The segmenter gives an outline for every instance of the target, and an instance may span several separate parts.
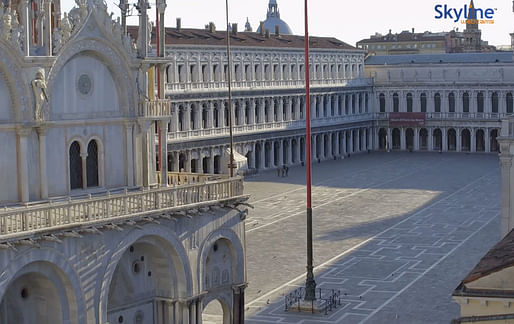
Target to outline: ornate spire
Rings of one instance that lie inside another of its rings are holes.
[[[277,0],[270,0],[268,7],[267,18],[275,17],[280,18],[280,14],[278,9],[278,5],[276,1]]]
[[[252,28],[248,18],[247,16],[247,20],[245,26],[245,32],[252,32]]]

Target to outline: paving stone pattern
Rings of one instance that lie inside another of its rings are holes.
[[[446,323],[459,316],[459,306],[450,299],[452,291],[490,247],[499,240],[500,184],[497,155],[420,153],[373,153],[354,156],[344,160],[330,161],[313,165],[313,195],[315,275],[318,287],[340,289],[343,294],[342,305],[326,316],[284,312],[284,295],[305,282],[306,246],[304,167],[290,168],[289,177],[277,177],[276,172],[267,172],[247,179],[245,190],[252,195],[250,202],[256,208],[249,213],[247,221],[247,260],[248,280],[246,314],[247,323]]]

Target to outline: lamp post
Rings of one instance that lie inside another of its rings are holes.
[[[313,268],[313,255],[312,232],[312,213],[311,190],[312,181],[311,172],[311,138],[310,115],[310,78],[309,71],[309,46],[308,23],[308,0],[305,0],[305,68],[306,104],[306,174],[307,196],[307,269],[306,284],[305,301],[315,301],[315,295],[316,283],[314,279]]]
[[[229,122],[230,144],[230,161],[228,166],[230,171],[230,177],[234,177],[234,169],[235,167],[234,163],[233,142],[233,129],[232,110],[232,106],[231,75],[232,70],[231,65],[231,61],[230,42],[229,21],[229,13],[228,0],[226,0],[226,47],[228,63],[228,71],[227,75],[228,81],[228,102]]]

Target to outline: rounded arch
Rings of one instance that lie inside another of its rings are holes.
[[[6,82],[10,100],[12,117],[15,121],[28,120],[34,119],[33,110],[33,101],[32,90],[30,87],[30,83],[25,80],[23,76],[25,75],[21,69],[22,63],[20,58],[20,54],[17,50],[13,48],[11,44],[0,38],[0,77],[3,77]]]
[[[83,298],[84,294],[78,275],[65,256],[53,249],[41,247],[43,248],[33,248],[25,252],[10,262],[8,266],[2,270],[0,277],[0,296],[2,301],[8,290],[10,285],[20,278],[27,274],[32,273],[37,269],[42,275],[53,276],[52,282],[57,285],[57,291],[65,295],[59,295],[62,299],[60,303],[69,309],[66,312],[68,317],[74,317],[73,320],[80,324],[88,323],[87,312],[81,310],[86,310],[86,305]]]
[[[130,246],[144,239],[154,239],[159,242],[161,247],[167,252],[167,255],[173,263],[173,267],[176,271],[177,281],[177,294],[181,297],[192,296],[193,288],[192,274],[189,260],[184,247],[177,237],[175,232],[163,226],[151,224],[146,226],[144,231],[135,229],[131,231],[121,240],[117,246],[118,248],[111,253],[107,258],[108,260],[105,266],[104,274],[102,280],[98,280],[97,286],[99,311],[97,322],[107,322],[108,299],[111,282],[118,264],[121,259]]]
[[[137,95],[138,91],[133,86],[137,83],[132,78],[132,74],[126,59],[125,55],[110,43],[105,40],[99,39],[79,39],[67,43],[63,49],[49,72],[47,77],[48,101],[51,102],[52,93],[58,76],[68,62],[81,55],[87,54],[97,59],[102,62],[111,74],[118,91],[118,97],[120,109],[126,115],[133,114],[136,107]]]
[[[211,233],[202,243],[199,250],[200,252],[198,255],[197,282],[199,290],[201,291],[205,290],[203,281],[205,270],[206,260],[211,246],[217,241],[221,239],[224,239],[228,241],[233,254],[233,260],[235,267],[232,276],[237,283],[241,283],[245,281],[244,268],[244,251],[240,240],[237,234],[232,230],[228,228],[223,228]]]
[[[207,307],[211,302],[215,302],[216,300],[220,304],[223,311],[223,324],[227,324],[232,322],[232,317],[231,319],[232,311],[231,313],[232,306],[231,308],[232,303],[230,299],[230,297],[225,294],[221,294],[219,293],[215,294],[211,293],[207,293],[202,300],[202,313]]]

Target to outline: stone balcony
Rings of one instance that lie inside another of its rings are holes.
[[[285,130],[304,129],[305,127],[305,119],[297,120],[270,122],[253,124],[239,125],[232,126],[235,135],[269,132]],[[228,136],[229,132],[229,127],[219,127],[217,128],[208,128],[185,131],[173,132],[168,132],[168,142],[199,137],[205,137]],[[374,114],[372,113],[362,113],[364,114],[346,115],[313,119],[311,122],[311,127],[319,127],[369,121],[373,120]]]
[[[171,116],[171,101],[168,99],[159,99],[155,100],[143,100],[139,102],[138,111],[138,117],[149,118],[151,119],[156,118],[167,117]]]
[[[278,88],[300,88],[305,87],[305,80],[266,80],[238,81],[237,80],[232,82],[233,90],[244,89],[255,89]],[[169,92],[191,92],[214,91],[226,91],[228,86],[226,81],[208,81],[204,82],[187,82],[167,83],[165,89]],[[340,79],[336,78],[332,79],[312,79],[310,84],[312,88],[331,86],[371,86],[373,82],[372,78],[358,78],[350,79],[346,78]]]
[[[196,183],[185,184],[181,185],[180,180],[185,183],[194,181],[191,175],[176,175],[169,174],[169,181],[178,181],[175,186],[147,189],[122,190],[114,193],[109,192],[98,197],[72,198],[50,201],[38,204],[6,208],[0,211],[0,247],[8,247],[8,242],[18,241],[31,242],[32,237],[40,237],[52,240],[59,240],[51,234],[63,231],[69,235],[79,235],[78,232],[85,231],[97,232],[96,227],[120,228],[123,224],[133,225],[139,221],[156,221],[152,215],[158,214],[163,217],[175,213],[183,213],[200,208],[207,208],[215,205],[246,200],[243,191],[243,181],[242,177],[226,178],[204,176],[196,179]]]

